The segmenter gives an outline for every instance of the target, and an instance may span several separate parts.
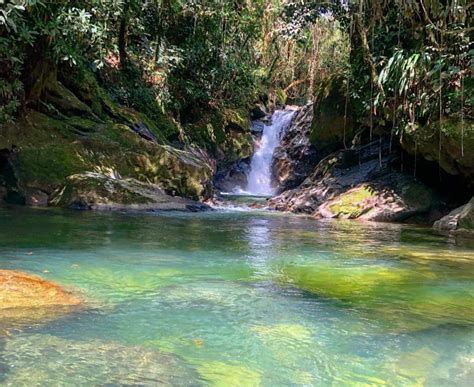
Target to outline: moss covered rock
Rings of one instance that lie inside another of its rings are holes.
[[[383,148],[383,158],[379,158],[381,148],[377,142],[358,149],[335,152],[322,160],[298,188],[287,191],[269,201],[270,208],[299,213],[307,213],[317,217],[343,218],[360,219],[378,221],[404,221],[415,215],[426,215],[438,205],[438,201],[432,190],[411,176],[403,173],[398,172],[391,167],[392,156]]]
[[[406,128],[402,143],[402,147],[411,154],[421,156],[430,161],[436,161],[440,166],[444,170],[449,174],[462,176],[471,187],[474,185],[474,121],[469,119],[462,120],[451,118],[445,118],[440,122],[436,122],[430,125],[421,126],[417,125]]]
[[[166,144],[166,131],[165,126],[174,125],[170,119],[155,123],[143,114],[114,103],[93,83],[89,92],[99,93],[88,97],[86,89],[79,93],[86,102],[79,100],[78,96],[64,86],[58,83],[55,87],[54,97],[48,97],[54,108],[41,112],[30,109],[17,123],[2,127],[0,134],[0,149],[15,150],[11,163],[16,181],[16,190],[25,197],[28,191],[39,191],[50,194],[71,175],[92,171],[99,172],[112,172],[118,175],[136,179],[143,182],[157,184],[169,194],[182,196],[194,199],[200,199],[210,195],[213,167],[198,152],[176,149]],[[145,127],[159,140],[155,141],[148,141],[132,130],[138,124]]]
[[[220,167],[225,167],[251,156],[253,152],[253,139],[251,133],[250,122],[248,113],[244,110],[230,109],[223,109],[212,113],[207,113],[195,122],[187,125],[185,129],[187,134],[193,142],[206,149],[215,156]]]
[[[344,147],[344,140],[346,139],[348,144],[352,136],[352,132],[353,122],[351,110],[348,104],[342,78],[332,79],[321,87],[320,91],[314,104],[314,118],[312,124],[310,138],[312,143],[322,157],[336,150]]]
[[[184,211],[196,211],[208,209],[207,206],[195,201],[179,197],[175,197],[168,195],[158,186],[141,182],[135,179],[119,179],[96,173],[86,173],[69,176],[66,180],[65,184],[58,188],[52,195],[50,199],[50,205],[79,209],[104,210],[158,210],[165,211],[169,210]]]
[[[392,185],[366,184],[362,184],[338,195],[334,198],[320,206],[318,210],[320,215],[324,217],[331,217],[368,220],[377,221],[402,221],[412,216],[428,212],[433,205],[434,200],[434,196],[432,191],[424,185],[409,177],[400,174]]]

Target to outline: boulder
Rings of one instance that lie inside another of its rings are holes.
[[[83,210],[125,210],[148,211],[195,211],[208,210],[208,206],[199,202],[166,194],[164,190],[156,185],[141,182],[130,178],[126,179],[116,178],[97,173],[88,173],[72,175],[67,178],[65,183],[52,194],[50,200],[50,205]]]
[[[346,95],[343,79],[338,78],[332,79],[322,86],[314,104],[314,117],[312,124],[310,138],[318,153],[323,157],[330,153],[342,148],[346,145],[350,147],[350,142],[353,136],[353,117],[351,108]]]
[[[276,197],[269,200],[269,208],[297,213],[305,213],[318,217],[344,218],[361,219],[379,221],[403,221],[413,216],[426,214],[438,204],[436,198],[431,190],[413,177],[399,172],[391,167],[393,156],[388,154],[388,144],[384,142],[380,149],[378,141],[357,149],[335,152],[321,161],[310,175],[298,188],[287,191]],[[380,151],[385,156],[379,158]]]
[[[67,176],[93,171],[106,172],[113,171],[115,174],[158,185],[167,192],[196,200],[208,197],[212,190],[212,179],[215,168],[197,153],[146,140],[133,131],[128,124],[110,122],[101,124],[93,131],[78,133],[77,126],[78,120],[72,117],[53,117],[34,111],[28,111],[24,117],[14,124],[5,126],[0,133],[0,149],[10,150],[8,156],[0,157],[0,171],[8,191],[7,200],[16,203],[26,203],[32,191],[41,192],[49,195],[64,182]]]
[[[283,135],[279,147],[276,148],[273,158],[272,169],[273,176],[278,185],[280,192],[286,190],[296,187],[309,175],[314,168],[318,159],[316,149],[310,142],[311,125],[313,120],[313,105],[309,104],[298,110],[294,119]]]
[[[410,128],[406,128],[401,146],[410,154],[420,156],[430,161],[436,161],[443,170],[452,175],[461,176],[465,181],[467,186],[474,189],[474,120],[470,119],[463,120],[452,118],[445,118],[440,122],[436,122],[429,125],[414,125]]]
[[[468,203],[454,210],[447,215],[442,218],[434,223],[433,228],[438,231],[469,232],[474,232],[474,196]]]

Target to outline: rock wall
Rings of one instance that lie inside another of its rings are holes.
[[[272,171],[273,176],[279,187],[280,192],[297,187],[312,171],[318,159],[318,153],[315,147],[310,141],[311,128],[313,120],[313,104],[309,104],[299,109],[292,122],[283,135],[281,141],[280,145],[275,151],[273,159]]]
[[[182,196],[196,200],[209,197],[212,193],[212,180],[214,167],[205,154],[192,148],[178,149],[169,145],[167,139],[170,133],[180,131],[178,125],[168,117],[153,122],[145,115],[111,101],[93,78],[88,77],[81,82],[68,80],[69,88],[57,80],[48,85],[42,102],[34,109],[28,109],[16,123],[3,126],[0,131],[0,149],[2,153],[2,165],[3,195],[7,200],[25,204],[46,204],[49,195],[65,182],[68,176],[76,174],[94,172],[120,178],[132,178],[144,183],[155,184],[170,195]]]

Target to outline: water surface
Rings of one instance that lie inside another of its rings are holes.
[[[15,208],[0,210],[0,268],[22,270],[53,280],[83,295],[89,302],[85,309],[50,322],[17,325],[0,321],[0,385],[101,385],[108,384],[153,385],[157,384],[243,386],[312,385],[324,386],[343,385],[470,385],[474,379],[473,327],[474,323],[474,243],[435,235],[427,228],[388,224],[321,221],[300,217],[254,211],[238,212],[219,211],[199,214],[134,214],[86,213]]]

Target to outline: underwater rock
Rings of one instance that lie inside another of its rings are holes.
[[[214,386],[238,387],[242,386],[255,387],[261,385],[261,374],[256,370],[250,369],[240,365],[234,364],[229,364],[217,361],[213,361],[209,362],[203,362],[203,364],[198,367],[198,371],[204,379]]]
[[[365,266],[356,266],[340,267],[328,265],[324,266],[300,265],[288,264],[280,268],[281,282],[298,288],[323,298],[330,299],[349,310],[356,309],[361,313],[376,321],[380,321],[382,329],[393,332],[411,332],[431,328],[445,324],[450,324],[469,327],[474,326],[474,316],[469,312],[472,308],[472,288],[453,289],[449,281],[441,283],[442,279],[435,273],[428,269],[415,271],[407,269],[369,265]],[[436,291],[433,285],[433,279],[438,281]],[[459,280],[464,281],[461,273]]]
[[[287,190],[298,186],[311,172],[314,168],[318,160],[316,149],[310,142],[310,137],[311,125],[313,118],[313,105],[309,104],[297,111],[296,115],[292,122],[283,135],[280,144],[276,149],[273,157],[272,168],[272,173],[278,185],[279,191]]]
[[[51,319],[58,316],[71,311],[83,304],[83,300],[79,297],[67,291],[57,284],[29,274],[17,271],[7,270],[0,270],[0,325],[13,322],[20,323],[33,322]]]
[[[7,340],[3,355],[4,361],[7,365],[6,383],[12,385],[51,385],[52,381],[56,385],[138,385],[143,386],[172,385],[181,386],[193,384],[200,376],[188,366],[177,356],[137,346],[128,346],[120,343],[97,340],[80,341],[64,339],[50,335],[35,334],[15,337]]]
[[[434,223],[433,228],[438,231],[470,232],[474,232],[474,196],[468,203],[454,210],[450,213]]]
[[[188,199],[168,195],[158,186],[141,182],[135,179],[117,179],[102,174],[92,173],[77,174],[68,177],[65,184],[59,188],[51,195],[50,204],[56,206],[85,210],[117,210],[168,211],[185,211],[196,212],[210,209],[210,207],[202,203]]]

